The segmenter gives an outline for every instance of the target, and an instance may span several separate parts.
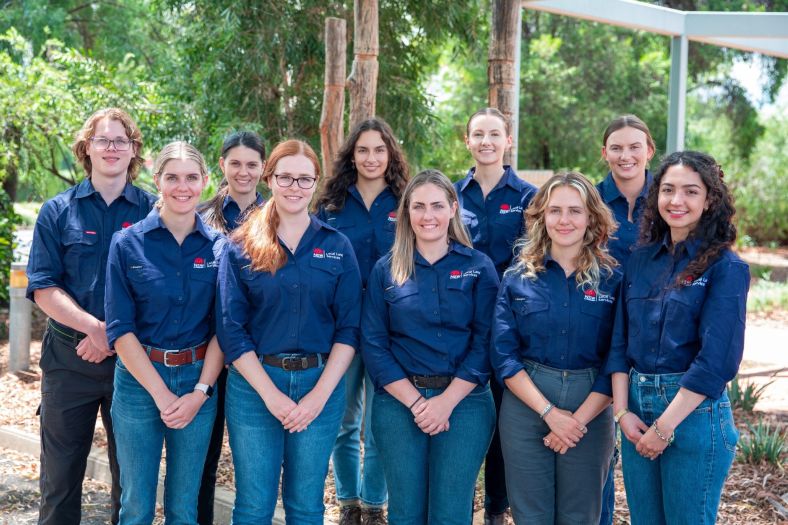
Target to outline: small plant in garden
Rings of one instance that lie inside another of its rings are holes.
[[[747,424],[748,434],[742,438],[739,444],[739,461],[756,465],[765,462],[770,463],[782,469],[783,465],[782,455],[786,448],[786,438],[788,438],[788,432],[784,431],[779,428],[772,428],[771,422],[764,422],[761,418],[755,426]]]
[[[760,386],[752,382],[748,381],[743,385],[738,375],[728,384],[728,395],[734,409],[738,407],[748,413],[752,413],[756,405],[762,396],[766,388],[772,384],[774,380],[768,382]]]

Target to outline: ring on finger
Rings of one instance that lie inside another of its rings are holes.
[[[545,446],[550,446],[551,441],[550,440],[549,438],[544,438],[543,441]]]

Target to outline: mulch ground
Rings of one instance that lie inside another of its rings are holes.
[[[773,524],[786,524],[788,520],[779,514],[772,502],[779,502],[786,507],[788,503],[782,497],[788,498],[788,476],[784,467],[788,464],[788,452],[782,457],[782,468],[768,464],[754,465],[735,462],[727,479],[718,516],[718,523],[732,525]],[[38,435],[38,419],[35,414],[40,398],[40,371],[37,367],[40,350],[40,341],[34,341],[31,346],[31,362],[35,363],[29,372],[18,374],[7,373],[6,369],[8,344],[0,345],[0,425],[13,427]],[[38,495],[37,485],[38,471],[37,458],[1,449],[0,451],[0,492],[0,516],[7,516],[12,510],[28,517],[7,523],[33,523]],[[737,411],[736,416],[737,425],[743,434],[747,432],[746,423],[759,416],[766,417],[783,430],[788,428],[788,396],[782,404],[786,411],[749,414]],[[90,512],[106,513],[106,485],[93,481],[86,481],[84,498]],[[617,525],[629,523],[620,465],[616,469],[616,512],[614,521]],[[225,434],[225,444],[218,471],[218,484],[232,489],[234,480],[231,457]],[[333,476],[329,473],[324,498],[327,508],[326,518],[336,521],[338,517],[338,508],[336,504]],[[787,325],[785,312],[777,315],[761,316],[748,320],[749,324]],[[106,447],[106,437],[99,417],[93,445],[100,447]],[[481,491],[477,490],[474,507],[477,511],[482,508],[483,499]],[[779,378],[780,383],[787,382],[787,378]],[[788,389],[778,388],[782,393]],[[507,524],[514,523],[508,518]]]

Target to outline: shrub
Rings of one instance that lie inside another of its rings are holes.
[[[747,423],[748,434],[740,441],[739,448],[739,461],[756,465],[760,464],[764,462],[770,463],[782,469],[783,465],[782,457],[788,436],[787,432],[778,428],[772,428],[771,423],[759,420],[755,427]]]
[[[773,380],[763,385],[759,386],[749,381],[742,385],[738,375],[728,384],[728,393],[731,403],[734,408],[740,408],[748,413],[752,413],[756,405],[762,396],[766,388],[774,382]]]

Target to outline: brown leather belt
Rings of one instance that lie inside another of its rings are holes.
[[[153,347],[144,344],[143,347],[152,361],[164,364],[165,366],[174,367],[190,364],[203,360],[205,357],[208,344],[204,343],[190,348],[171,350],[166,350]]]
[[[263,363],[283,369],[286,371],[299,371],[317,367],[324,363],[328,360],[329,354],[303,354],[299,355],[293,355],[282,357],[274,355],[264,355],[262,359]]]
[[[453,379],[453,376],[420,376],[414,375],[407,378],[416,388],[439,389],[448,387]]]

